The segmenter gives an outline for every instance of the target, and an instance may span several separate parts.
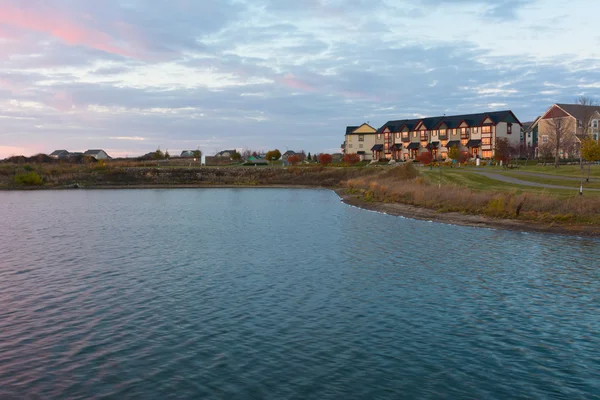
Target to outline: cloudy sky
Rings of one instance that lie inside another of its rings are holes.
[[[63,148],[73,151],[104,147],[112,156],[136,156],[159,148],[173,152],[200,147],[208,155],[225,148],[290,149],[315,152],[338,151],[346,126],[368,121],[377,128],[388,120],[408,117],[512,109],[522,121],[533,119],[554,102],[571,102],[580,94],[600,98],[600,29],[597,24],[600,2],[589,0],[398,0],[0,0],[0,159],[14,154],[31,154]]]

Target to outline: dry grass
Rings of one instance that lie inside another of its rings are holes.
[[[400,171],[404,166],[381,175],[367,178],[350,179],[344,183],[350,192],[361,193],[366,201],[390,202],[407,204],[436,210],[440,212],[457,212],[478,215],[484,215],[495,218],[507,218],[554,222],[600,223],[600,200],[596,197],[587,197],[573,196],[565,199],[548,194],[543,194],[508,192],[494,192],[476,191],[457,185],[446,185],[439,189],[437,185],[433,185],[428,183],[420,177],[411,177],[410,173]]]

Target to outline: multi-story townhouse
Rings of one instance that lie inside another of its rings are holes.
[[[367,123],[364,123],[359,126],[348,126],[346,129],[345,140],[341,147],[342,151],[342,154],[358,154],[361,160],[372,160],[372,147],[376,141],[376,129],[371,126]]]
[[[512,146],[518,147],[520,143],[521,124],[511,110],[494,112],[449,116],[443,116],[389,121],[376,131],[375,143],[371,149],[373,159],[384,158],[400,160],[416,159],[421,152],[430,151],[436,159],[446,159],[450,148],[456,146],[462,151],[466,151],[474,158],[490,158],[494,156],[495,143],[497,138],[507,138]]]
[[[563,157],[575,157],[579,155],[578,144],[584,137],[589,136],[598,141],[600,138],[600,106],[596,106],[573,104],[554,104],[540,117],[530,126],[530,131],[537,133],[537,143],[532,142],[532,145],[536,145],[536,154],[539,155],[543,153],[552,154],[555,150],[557,132],[561,134],[560,155]]]

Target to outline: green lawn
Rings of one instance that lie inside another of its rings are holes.
[[[533,187],[522,185],[517,185],[496,180],[478,174],[473,172],[474,168],[442,168],[442,185],[454,184],[480,191],[500,191],[504,192],[511,191],[515,191],[518,193],[528,193],[549,194],[561,197],[570,197],[578,195],[574,185],[574,190],[564,189],[552,189]],[[421,175],[432,184],[438,184],[440,175],[438,167],[431,170],[428,168],[420,168]],[[480,170],[494,172],[501,172],[501,168],[495,171],[491,168],[484,167],[475,169]],[[594,192],[589,191],[586,195],[600,196],[600,191]],[[564,186],[572,186],[570,185],[561,185]]]

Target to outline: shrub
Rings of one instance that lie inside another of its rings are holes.
[[[281,154],[279,150],[277,149],[273,150],[272,150],[266,153],[265,159],[270,162],[279,160],[281,158]]]
[[[18,174],[14,177],[14,182],[17,184],[21,185],[34,186],[38,186],[43,184],[43,181],[41,177],[35,172],[28,172],[24,173]]]
[[[300,156],[296,155],[291,155],[293,156],[289,156],[287,160],[290,165],[294,165],[298,164],[301,160],[300,161]]]
[[[433,159],[432,153],[428,151],[419,153],[418,160],[421,164],[427,165],[431,164],[431,163]]]
[[[359,155],[355,153],[350,153],[352,154],[345,154],[343,158],[344,162],[348,164],[353,165],[359,162],[360,161],[360,157]]]
[[[330,164],[332,162],[333,158],[330,154],[325,153],[319,155],[319,163],[324,166],[326,166]]]
[[[26,164],[28,165],[26,165],[23,167],[25,171],[29,172],[34,171],[34,168],[30,165]]]

